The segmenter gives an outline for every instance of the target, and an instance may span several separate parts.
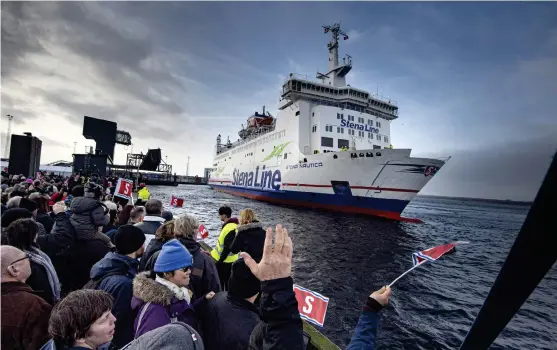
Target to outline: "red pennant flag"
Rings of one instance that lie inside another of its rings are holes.
[[[203,240],[208,237],[208,231],[203,224],[201,224],[198,229],[198,236]]]

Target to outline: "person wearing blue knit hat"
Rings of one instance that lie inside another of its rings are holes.
[[[192,300],[193,293],[188,289],[193,259],[188,250],[176,239],[172,239],[163,245],[155,263],[153,270],[141,273],[136,276],[133,283],[132,309],[136,311],[137,315],[134,326],[135,338],[154,329],[176,321],[183,322],[197,329],[197,317],[195,311],[205,302],[213,297],[215,293],[211,292],[196,300]]]

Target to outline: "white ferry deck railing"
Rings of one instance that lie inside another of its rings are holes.
[[[284,79],[284,84],[290,80],[298,78],[299,79],[305,80],[311,83],[324,86],[325,87],[333,88],[333,87],[325,85],[320,79],[310,76],[302,74],[296,73],[291,73],[288,77]],[[370,93],[368,91],[346,85],[348,86],[341,88],[351,88],[358,91],[363,91],[369,94],[370,97],[381,102],[387,103],[393,105],[398,106],[397,101],[388,97],[382,95]],[[340,87],[335,87],[338,88]]]
[[[222,145],[222,149],[216,154],[220,154],[230,150],[232,150],[237,147],[245,144],[250,142],[259,137],[271,132],[275,130],[275,126],[274,125],[271,127],[261,128],[259,132],[254,134],[250,135],[244,139],[241,139],[232,143],[229,145],[226,144]]]

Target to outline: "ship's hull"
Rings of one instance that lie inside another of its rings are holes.
[[[305,163],[269,166],[228,167],[217,174],[211,175],[208,184],[217,191],[248,198],[272,203],[330,210],[341,212],[372,215],[395,220],[412,221],[420,221],[401,217],[403,210],[443,165],[443,161],[432,159],[410,157],[410,150],[372,150],[352,152],[340,152],[307,156]]]

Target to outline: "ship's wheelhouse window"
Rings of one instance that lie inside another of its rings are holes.
[[[302,89],[306,89],[306,83],[302,83]]]
[[[333,138],[327,137],[322,137],[321,140],[321,146],[328,147],[333,147],[334,141],[333,143]]]
[[[349,141],[344,139],[338,139],[338,148],[348,148],[349,145]]]

